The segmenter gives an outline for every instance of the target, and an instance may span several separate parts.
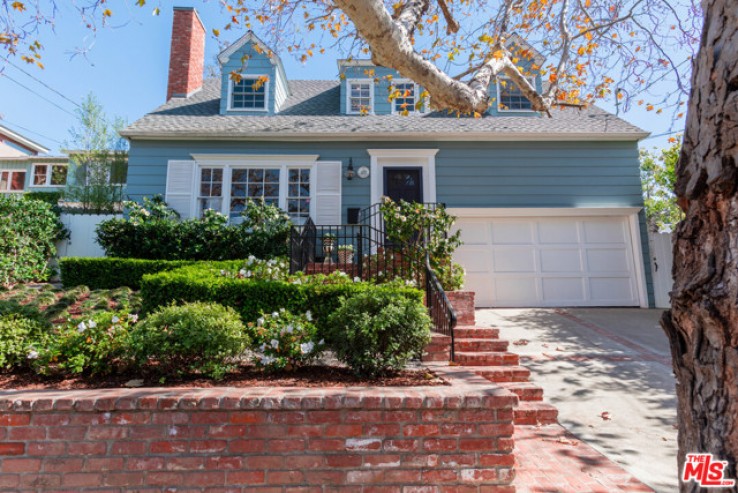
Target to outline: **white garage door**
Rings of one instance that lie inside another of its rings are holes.
[[[466,289],[476,292],[477,307],[503,307],[600,306],[639,306],[639,297],[634,255],[628,217],[525,217],[507,218],[463,217],[459,215],[456,225],[461,229],[464,244],[457,250],[456,259],[466,270]]]

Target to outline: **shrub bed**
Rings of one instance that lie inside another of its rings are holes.
[[[100,258],[69,257],[59,259],[62,283],[65,288],[83,285],[87,286],[91,289],[111,289],[124,286],[139,290],[143,275],[156,273],[179,268],[194,263],[190,261],[175,261],[120,258]]]
[[[206,264],[191,265],[177,269],[144,276],[141,282],[141,292],[144,313],[153,311],[158,307],[174,302],[178,303],[199,301],[214,302],[234,308],[241,316],[244,322],[254,322],[264,313],[276,312],[283,308],[293,313],[304,313],[310,310],[316,326],[321,330],[327,326],[328,317],[340,306],[341,298],[349,298],[359,293],[374,293],[406,298],[422,306],[422,292],[417,289],[390,284],[376,285],[360,282],[354,282],[346,276],[298,276],[282,281],[263,281],[231,276],[227,272],[240,272],[244,264],[241,260]]]

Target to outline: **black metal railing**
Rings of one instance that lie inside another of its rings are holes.
[[[361,211],[359,215],[359,224],[329,225],[315,225],[311,218],[301,226],[293,226],[290,237],[290,273],[301,272],[309,274],[329,274],[335,271],[342,271],[353,278],[373,282],[383,282],[397,278],[414,281],[416,286],[425,290],[425,302],[433,322],[433,331],[452,338],[451,356],[453,361],[453,330],[456,325],[456,314],[431,265],[427,250],[424,266],[411,266],[410,257],[405,250],[407,246],[390,242],[386,235],[380,205],[376,204]],[[431,231],[425,229],[417,233],[423,236],[420,244],[424,244]],[[423,205],[434,209],[444,205],[429,203]]]
[[[457,324],[457,316],[442,286],[430,264],[430,257],[426,253],[425,272],[425,291],[426,305],[429,311],[433,326],[433,331],[443,335],[450,336],[451,340],[450,353],[451,361],[455,361],[455,356],[454,349],[455,345],[454,336],[454,329]]]

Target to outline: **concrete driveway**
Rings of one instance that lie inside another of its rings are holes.
[[[662,310],[598,308],[593,309],[477,309],[477,325],[499,327],[501,338],[511,342],[510,350],[522,355],[521,364],[532,370],[531,380],[544,388],[544,400],[556,406],[560,410],[559,421],[563,426],[658,492],[678,491],[675,378],[672,373],[667,339],[658,325]]]

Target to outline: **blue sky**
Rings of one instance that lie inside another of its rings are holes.
[[[13,63],[73,101],[79,101],[90,92],[94,93],[104,106],[108,114],[121,116],[132,122],[165,101],[172,14],[171,5],[163,5],[160,16],[152,16],[150,7],[141,8],[117,6],[110,27],[100,29],[95,35],[83,26],[80,16],[65,2],[60,2],[60,11],[54,31],[44,31],[39,38],[45,47],[43,54],[44,70],[27,65],[19,59],[10,58]],[[4,73],[0,75],[0,122],[51,149],[56,154],[69,137],[68,130],[75,122],[73,104],[23,73],[0,58]],[[337,76],[336,59],[342,57],[342,53],[328,51],[323,55],[318,55],[305,65],[287,55],[281,55],[289,79],[323,79]],[[668,114],[659,115],[636,108],[620,116],[655,135],[683,128],[683,120],[674,124]],[[204,2],[179,1],[177,5],[196,6],[208,30],[222,27],[224,20],[217,2]],[[219,49],[217,41],[210,34],[206,44],[206,63],[212,64]],[[643,141],[642,147],[666,146],[668,137],[662,136]],[[670,91],[675,89],[665,85],[653,87],[653,91]],[[231,32],[231,38],[221,35],[227,41],[237,38],[241,33]],[[613,110],[612,104],[600,103],[606,109]]]

